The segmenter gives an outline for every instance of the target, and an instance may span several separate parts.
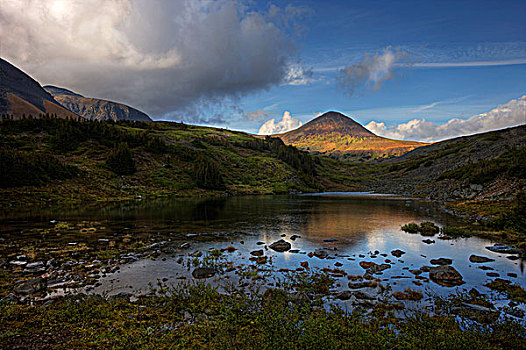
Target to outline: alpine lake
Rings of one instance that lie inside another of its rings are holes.
[[[477,312],[494,312],[524,321],[524,303],[513,302],[508,295],[487,287],[493,281],[502,279],[523,287],[526,283],[525,260],[516,254],[497,252],[486,249],[496,243],[479,237],[446,239],[438,234],[405,233],[400,227],[409,223],[433,222],[438,227],[458,224],[461,219],[445,213],[433,203],[415,199],[368,193],[321,193],[283,196],[252,196],[199,199],[141,200],[72,208],[7,210],[0,217],[0,241],[3,269],[8,270],[13,281],[4,286],[5,290],[19,287],[27,279],[43,276],[47,286],[37,295],[36,300],[51,299],[66,294],[82,293],[108,296],[124,295],[132,299],[155,291],[159,288],[177,288],[180,284],[199,283],[210,284],[224,292],[236,287],[260,293],[271,288],[289,286],[293,291],[296,278],[306,281],[313,273],[326,275],[333,282],[323,299],[326,305],[336,304],[346,310],[359,308],[365,312],[376,303],[404,304],[404,309],[436,312],[437,300],[468,295],[484,296],[493,306],[485,307],[463,303]]]

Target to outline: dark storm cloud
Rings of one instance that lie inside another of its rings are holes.
[[[23,2],[7,2],[0,7],[2,48],[2,54],[44,84],[52,84],[69,88],[85,95],[121,101],[137,107],[154,116],[184,116],[186,120],[198,120],[200,113],[195,105],[204,103],[222,105],[225,100],[234,100],[246,94],[284,82],[289,71],[288,63],[295,50],[283,22],[292,27],[299,26],[297,19],[305,12],[291,7],[281,9],[272,5],[264,12],[256,12],[240,1],[227,0],[211,1],[143,1],[121,0],[110,2],[101,0],[73,1],[29,1]]]

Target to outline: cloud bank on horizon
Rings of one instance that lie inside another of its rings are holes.
[[[271,119],[264,123],[260,128],[257,135],[270,135],[283,133],[300,127],[302,126],[302,122],[292,117],[289,111],[285,111],[281,121],[276,122],[276,119]]]
[[[198,109],[220,104],[226,99],[236,99],[249,93],[281,84],[302,84],[312,73],[289,63],[295,51],[290,34],[306,11],[290,5],[284,8],[271,5],[260,11],[249,7],[245,0],[180,0],[151,2],[130,0],[52,1],[28,0],[3,2],[0,8],[0,36],[2,40],[2,56],[29,73],[42,83],[63,86],[88,96],[101,97],[131,104],[155,116],[170,119],[185,118],[190,121],[207,122],[189,116]]]
[[[387,126],[384,122],[380,122],[372,121],[364,126],[369,130],[378,135],[395,139],[424,141],[425,142],[434,142],[456,137],[469,135],[510,127],[526,124],[526,118],[525,114],[526,104],[526,95],[516,99],[512,100],[505,104],[499,106],[488,112],[473,116],[467,119],[454,118],[443,124],[439,124],[423,119],[414,119],[407,122],[391,126]]]

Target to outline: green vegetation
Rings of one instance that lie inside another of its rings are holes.
[[[522,303],[526,303],[526,291],[523,286],[516,284],[512,284],[511,281],[498,278],[490,282],[485,285],[487,287],[505,294],[507,298]]]
[[[75,166],[67,165],[49,153],[37,153],[2,149],[0,152],[0,187],[4,188],[26,186],[36,186],[44,184],[52,180],[61,180],[73,178],[79,174],[79,170]]]
[[[12,205],[26,205],[64,201],[72,202],[132,199],[139,195],[143,197],[214,195],[219,191],[234,194],[262,194],[319,191],[329,187],[348,191],[352,182],[348,175],[351,166],[333,162],[286,145],[279,139],[269,137],[262,139],[244,133],[215,128],[192,126],[180,123],[119,121],[83,121],[42,116],[38,118],[29,117],[16,120],[6,116],[0,120],[0,145],[2,149],[2,186],[5,190],[0,191],[0,201]],[[8,171],[9,165],[16,162],[16,167]],[[13,160],[9,154],[16,154]],[[39,188],[25,188],[31,185]]]
[[[127,142],[122,142],[109,153],[106,161],[106,165],[115,173],[121,175],[130,175],[135,173],[136,171],[135,163],[133,159],[132,153],[129,148]]]
[[[203,155],[199,155],[194,164],[194,178],[197,186],[204,189],[219,190],[223,190],[225,187],[223,177],[220,170],[218,165],[214,161]]]
[[[420,233],[423,235],[432,236],[438,233],[439,233],[439,227],[434,224],[435,223],[429,222],[423,222],[419,225],[415,223],[411,223],[403,225],[401,228],[404,232],[413,233]]]
[[[402,226],[401,228],[404,232],[413,233],[418,233],[419,231],[419,225],[415,223],[410,223]]]
[[[113,298],[108,300],[99,296],[73,296],[44,307],[0,303],[0,341],[7,349],[19,346],[38,348],[71,349],[131,348],[136,349],[187,349],[191,348],[232,349],[331,349],[339,348],[358,349],[380,348],[427,349],[472,348],[484,349],[521,348],[526,347],[526,332],[523,326],[517,322],[507,320],[495,322],[486,326],[471,322],[456,321],[452,316],[430,316],[426,314],[418,314],[402,319],[392,318],[392,312],[377,312],[375,318],[365,322],[358,313],[347,313],[335,306],[328,311],[313,304],[300,302],[285,290],[271,290],[265,294],[252,295],[238,291],[228,295],[222,294],[209,286],[199,284],[168,290],[160,284],[156,296],[140,298],[137,302],[131,303],[125,298]]]
[[[496,158],[488,160],[481,160],[466,165],[453,170],[447,171],[442,174],[438,177],[438,180],[447,179],[466,180],[470,183],[477,184],[485,184],[495,179],[502,174],[503,174],[520,179],[526,178],[526,147],[509,150]]]
[[[445,226],[440,229],[440,231],[441,235],[453,238],[462,237],[470,237],[471,235],[469,232],[464,229],[460,227],[452,226]]]
[[[419,232],[423,235],[431,235],[431,236],[436,234],[439,233],[439,227],[437,226],[432,222],[426,221],[427,222],[422,222],[420,225]]]

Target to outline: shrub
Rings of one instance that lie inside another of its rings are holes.
[[[122,142],[109,153],[106,163],[110,170],[117,174],[122,175],[130,175],[136,172],[135,162],[134,162],[131,150],[129,148],[127,142]]]
[[[422,235],[426,235],[431,236],[436,234],[439,233],[439,227],[437,226],[432,222],[428,222],[430,221],[426,222],[422,222],[420,225],[419,231]]]
[[[223,177],[219,168],[215,162],[206,156],[200,154],[195,161],[193,173],[195,182],[198,187],[205,189],[210,189],[221,190],[225,188]]]
[[[410,223],[401,227],[402,230],[409,233],[417,233],[419,232],[419,228],[418,224],[414,223]]]
[[[78,174],[78,169],[73,166],[64,164],[52,155],[44,153],[13,151],[2,150],[0,153],[0,187],[37,186],[56,179],[66,179],[74,177]]]
[[[467,237],[472,236],[467,231],[461,228],[453,226],[445,226],[440,229],[440,233],[443,235],[451,237]]]

